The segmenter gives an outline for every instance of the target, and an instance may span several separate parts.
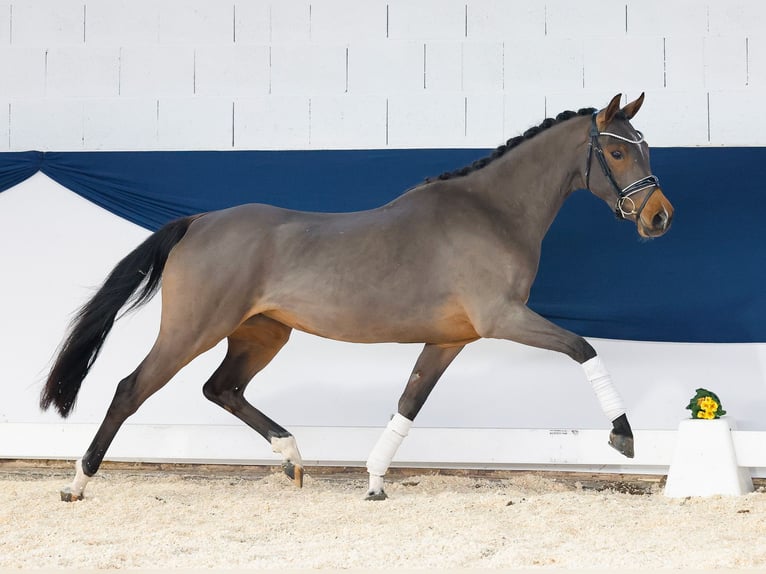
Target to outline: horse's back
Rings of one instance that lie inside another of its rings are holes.
[[[391,203],[375,210],[350,213],[320,213],[295,211],[262,204],[249,204],[206,214],[195,221],[169,262],[169,290],[187,298],[191,289],[205,293],[200,299],[226,302],[217,304],[242,320],[255,314],[264,314],[295,328],[330,338],[362,342],[395,341],[427,341],[443,343],[476,339],[476,334],[470,324],[458,293],[443,241],[432,220],[433,211],[406,204]]]

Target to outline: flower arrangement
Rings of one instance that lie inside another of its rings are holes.
[[[716,419],[726,414],[726,411],[722,409],[719,397],[714,393],[703,388],[698,388],[695,395],[690,401],[686,409],[691,410],[692,418],[697,419],[705,419],[709,420]]]

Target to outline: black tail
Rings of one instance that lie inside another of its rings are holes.
[[[73,408],[80,386],[97,358],[120,310],[131,300],[128,310],[135,309],[148,302],[158,290],[166,261],[172,248],[181,240],[195,217],[187,217],[169,223],[152,235],[117,264],[95,295],[79,310],[70,326],[69,333],[61,347],[40,397],[40,407],[45,410],[53,404],[62,417],[68,416]]]

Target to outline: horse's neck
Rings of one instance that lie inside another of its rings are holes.
[[[573,119],[549,129],[524,142],[474,174],[483,185],[485,195],[495,208],[503,212],[517,225],[525,227],[529,235],[538,233],[541,240],[567,197],[576,189],[583,186],[582,175],[586,160],[585,143],[587,136],[587,127],[578,119]]]

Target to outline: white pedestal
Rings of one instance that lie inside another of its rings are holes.
[[[673,498],[695,496],[732,495],[738,496],[753,491],[753,485],[749,470],[738,466],[729,423],[726,419],[703,420],[688,419],[679,424],[676,450],[670,467],[664,492],[666,496]]]

